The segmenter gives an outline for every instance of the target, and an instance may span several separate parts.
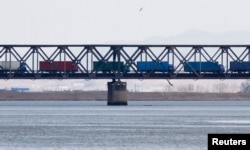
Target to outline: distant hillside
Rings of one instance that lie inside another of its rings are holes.
[[[146,43],[150,43],[167,44],[250,44],[250,32],[246,31],[236,31],[220,33],[214,33],[206,32],[198,30],[189,30],[179,35],[168,37],[152,37],[147,39],[142,42]]]
[[[198,30],[194,29],[191,29],[178,35],[166,37],[162,36],[156,36],[158,35],[143,40],[137,41],[115,41],[107,43],[108,44],[158,44],[250,44],[250,31],[233,31],[229,32],[215,33]]]

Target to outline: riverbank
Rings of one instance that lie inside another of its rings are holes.
[[[25,100],[32,101],[47,100],[49,101],[60,100],[85,101],[106,101],[107,99],[107,92],[105,91],[83,91],[71,92],[67,91],[65,92],[26,92],[22,93],[14,92],[0,92],[0,101],[20,101]],[[176,100],[250,100],[250,93],[195,93],[191,92],[187,93],[183,92],[143,92],[139,93],[132,92],[128,92],[128,101],[135,100],[137,101],[144,100],[171,101]]]

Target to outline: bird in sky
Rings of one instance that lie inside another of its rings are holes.
[[[140,13],[143,9],[143,7],[142,7],[139,9]]]

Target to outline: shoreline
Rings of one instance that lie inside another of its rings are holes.
[[[128,101],[191,101],[189,100],[196,101],[214,101],[218,100],[239,101],[246,101],[250,100],[250,93],[205,93],[183,92],[137,92],[139,93],[132,92],[128,92]],[[14,92],[0,92],[0,101],[106,101],[107,99],[107,91],[81,91],[73,92],[67,91],[65,92],[26,92],[22,93]]]

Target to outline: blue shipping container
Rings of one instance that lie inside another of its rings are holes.
[[[237,72],[241,72],[250,71],[250,62],[244,61],[246,62],[242,62],[232,61],[230,63],[230,71]]]
[[[189,62],[185,64],[184,67],[184,71],[187,72],[195,72],[193,71],[200,72],[217,72],[222,73],[226,70],[225,69],[223,65],[219,65],[218,62]]]
[[[15,88],[11,88],[11,92],[29,92],[30,89],[28,88],[23,88],[13,87]]]
[[[159,62],[150,61],[146,62],[142,61],[144,62],[137,62],[137,70],[140,71],[147,71],[145,72],[151,71],[166,72],[173,72],[174,70],[174,69],[173,65],[169,64],[167,61],[158,63]]]

